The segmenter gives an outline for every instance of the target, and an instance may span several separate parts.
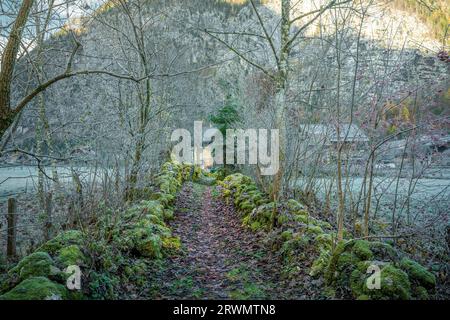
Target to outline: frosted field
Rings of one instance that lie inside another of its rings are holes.
[[[15,166],[13,167],[6,167],[0,168],[0,201],[4,201],[7,197],[26,192],[34,192],[37,183],[38,169],[34,166]],[[58,176],[61,182],[67,183],[71,181],[71,169],[68,167],[57,167]],[[94,175],[94,169],[86,167],[78,167],[74,169],[80,174],[81,181],[85,180]],[[51,168],[46,168],[46,174],[51,177]],[[97,178],[98,179],[102,176],[98,173]]]
[[[404,178],[400,178],[397,186],[397,178],[393,176],[380,176],[374,177],[373,187],[374,185],[372,208],[372,215],[374,207],[378,209],[377,215],[381,215],[390,216],[394,205],[396,189],[397,194],[396,217],[406,217],[409,211],[410,222],[416,221],[431,215],[446,215],[450,218],[450,169],[446,169],[436,179],[431,177],[416,179]],[[347,181],[344,180],[343,185],[348,197],[350,192],[355,201],[359,194],[364,179],[360,177],[349,177]],[[329,189],[331,182],[335,191],[337,183],[328,178],[317,178],[315,191],[319,198],[324,199],[325,194],[324,190]],[[297,182],[297,186],[301,187],[305,183],[301,180]],[[336,204],[337,199],[333,199]]]
[[[384,214],[389,215],[392,210],[396,187],[398,189],[397,204],[397,215],[406,216],[408,206],[405,200],[410,193],[410,198],[409,207],[410,217],[412,221],[420,219],[422,213],[431,214],[437,214],[441,215],[445,213],[450,217],[450,169],[445,169],[439,176],[439,178],[424,178],[411,180],[406,178],[400,178],[397,186],[397,179],[388,176],[378,177],[374,177],[374,206],[376,206],[376,198],[379,197],[378,210],[378,214]],[[20,166],[12,167],[0,168],[0,202],[6,201],[7,197],[27,192],[34,192],[37,181],[38,169],[33,166]],[[352,191],[353,197],[357,197],[363,181],[361,177],[350,177],[346,184],[346,191]],[[318,178],[316,181],[316,192],[319,197],[323,197],[324,192],[331,182],[331,179],[325,178]],[[80,174],[82,181],[89,181],[94,175],[94,169],[86,167],[79,167],[74,169]],[[58,167],[57,169],[60,180],[67,183],[71,181],[71,172],[69,167]],[[97,180],[101,182],[102,174],[97,172]],[[51,176],[51,170],[47,168],[47,174]],[[298,181],[297,185],[302,187],[302,181]]]

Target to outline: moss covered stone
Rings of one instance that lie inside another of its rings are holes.
[[[162,242],[161,238],[157,235],[153,234],[137,242],[136,247],[141,254],[146,257],[159,259],[162,258]]]
[[[293,234],[291,230],[286,230],[281,233],[281,240],[284,242],[292,239],[293,238]]]
[[[258,223],[259,227],[268,231],[272,229],[274,225],[275,219],[277,215],[277,211],[275,203],[271,202],[271,203],[264,204],[256,208],[249,214],[247,218],[244,219],[244,224],[250,226],[256,222]]]
[[[320,253],[318,258],[314,260],[309,273],[311,277],[312,276],[315,277],[323,273],[326,268],[328,265],[331,254],[330,255],[330,250],[320,248]]]
[[[76,265],[80,266],[85,264],[86,258],[85,256],[78,245],[72,245],[62,248],[58,251],[57,260],[60,263],[65,267],[71,266],[72,265]]]
[[[175,196],[173,195],[161,192],[155,192],[150,195],[150,200],[154,200],[159,201],[162,205],[167,207],[168,206],[173,204],[175,200]]]
[[[143,256],[151,258],[161,258],[162,256],[161,250],[162,246],[162,242],[161,238],[171,237],[170,229],[164,226],[158,224],[154,224],[149,221],[142,221],[130,229],[118,234],[115,240],[119,248],[124,251],[140,253]]]
[[[62,248],[69,245],[83,245],[83,235],[81,231],[77,230],[67,230],[69,231],[64,231],[60,233],[54,238],[50,240],[40,247],[37,251],[42,251],[47,252],[51,254],[54,254]]]
[[[4,294],[0,296],[0,299],[5,300],[41,300],[50,299],[54,300],[67,299],[68,297],[68,292],[66,288],[62,285],[56,283],[52,281],[45,277],[33,277],[27,279],[23,281],[11,290]]]
[[[318,234],[315,238],[315,244],[318,248],[325,249],[331,251],[333,245],[333,241],[335,238],[332,234],[324,233],[320,234]]]
[[[380,289],[368,289],[367,280],[370,275],[367,271],[367,269],[371,264],[375,264],[375,262],[367,261],[358,264],[357,268],[351,274],[350,286],[354,297],[356,298],[364,295],[370,297],[370,299],[392,299],[396,300],[403,299],[401,300],[411,299],[411,285],[407,274],[390,263],[382,264],[377,264],[381,269]]]
[[[369,242],[370,246],[370,249],[376,259],[376,260],[387,261],[397,261],[398,259],[398,254],[396,250],[389,244],[385,242],[377,241],[371,241]]]
[[[321,227],[316,225],[310,225],[312,224],[308,225],[307,225],[305,229],[305,233],[309,235],[320,235],[324,233]]]
[[[282,256],[285,263],[291,263],[296,260],[301,256],[304,255],[304,250],[310,243],[310,239],[306,237],[299,235],[294,235],[293,238],[284,242],[280,250],[280,252]]]
[[[181,242],[179,237],[169,237],[167,238],[163,238],[162,241],[162,247],[164,251],[170,253],[175,252],[180,250],[181,246]]]
[[[48,253],[44,252],[35,252],[24,258],[13,268],[8,272],[11,284],[15,284],[28,278],[41,276],[46,277],[53,275],[57,275],[59,271],[56,267],[53,260]]]
[[[416,298],[416,299],[421,300],[427,300],[429,299],[429,295],[427,289],[421,286],[419,286],[414,288],[414,294]]]
[[[305,215],[303,214],[308,214],[307,209],[306,207],[297,201],[293,199],[289,199],[286,203],[288,208],[291,213],[296,214]]]
[[[436,286],[436,280],[435,276],[424,267],[418,263],[412,260],[407,258],[403,258],[400,263],[401,270],[404,270],[413,281],[417,281],[420,285],[426,288],[431,289]]]
[[[370,242],[363,240],[356,240],[351,251],[361,260],[369,260],[373,258],[373,254],[370,248],[371,248]]]

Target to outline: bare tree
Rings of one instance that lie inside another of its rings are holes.
[[[272,31],[269,29],[267,23],[263,18],[256,4],[255,0],[250,0],[252,8],[256,16],[261,30],[261,34],[249,33],[237,33],[238,36],[252,37],[262,38],[268,46],[272,56],[270,65],[264,65],[249,57],[234,46],[221,38],[219,34],[237,34],[232,32],[223,31],[218,34],[211,30],[205,30],[208,34],[226,46],[247,63],[259,70],[269,77],[275,84],[274,102],[275,108],[274,124],[275,128],[279,129],[280,141],[280,169],[273,179],[272,198],[277,201],[283,193],[283,189],[286,167],[286,152],[287,148],[286,131],[286,97],[289,87],[289,75],[290,71],[289,62],[294,47],[297,43],[304,31],[322,16],[326,12],[332,8],[340,6],[350,2],[350,0],[331,0],[325,5],[317,9],[304,13],[293,14],[293,8],[296,4],[296,1],[286,0],[281,0],[281,15],[280,20]],[[293,24],[302,21],[301,27],[295,29]],[[278,29],[278,41],[274,35]]]

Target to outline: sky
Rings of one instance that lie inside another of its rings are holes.
[[[89,6],[92,10],[99,6],[105,0],[73,0],[67,9],[65,6],[57,10],[61,12],[61,16],[69,16],[73,18],[79,17],[83,15],[83,8]],[[21,2],[17,0],[0,0],[0,54],[6,41],[5,37],[6,33],[5,27],[11,24],[13,18],[9,15],[4,14],[3,12],[11,8],[11,4],[17,3]],[[67,2],[66,0],[55,0],[55,5]]]

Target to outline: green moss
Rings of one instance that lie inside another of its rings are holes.
[[[162,220],[163,218],[164,220],[164,206],[158,201],[152,200],[148,200],[150,201],[143,201],[139,204],[138,208],[145,214],[153,215],[156,216]]]
[[[315,238],[315,242],[316,246],[320,249],[325,249],[329,251],[331,251],[333,244],[333,234],[323,233],[322,234],[318,234]]]
[[[376,260],[387,261],[397,261],[398,257],[398,254],[396,250],[389,244],[384,242],[378,241],[371,241],[370,244],[370,249],[373,253],[374,257],[376,257]]]
[[[420,264],[412,260],[407,258],[403,258],[400,263],[400,267],[406,272],[411,279],[418,282],[422,286],[426,288],[431,289],[436,286],[436,280],[435,276]]]
[[[325,273],[325,279],[327,284],[330,285],[340,276],[340,272],[353,263],[352,263],[354,258],[352,254],[344,252],[352,245],[352,242],[340,241],[336,246],[334,250],[331,255],[330,261]],[[341,255],[346,254],[342,259]],[[344,265],[340,264],[344,263]]]
[[[179,237],[170,237],[166,238],[163,238],[162,241],[162,248],[170,252],[175,251],[179,251],[181,247],[181,242]]]
[[[306,230],[305,228],[305,233],[309,235],[319,235],[324,233],[321,227],[313,225],[307,225]]]
[[[169,221],[174,219],[174,211],[171,209],[165,209],[164,212],[164,219],[165,221]]]
[[[419,300],[428,300],[429,298],[428,290],[421,286],[417,286],[419,287],[414,288],[414,293],[415,297]]]
[[[274,202],[262,205],[256,208],[246,217],[245,216],[243,221],[245,225],[250,225],[254,222],[258,222],[260,227],[268,231],[272,229],[274,225],[275,218],[278,212],[274,209],[275,206]]]
[[[45,277],[58,274],[58,269],[54,265],[53,259],[45,252],[36,252],[24,258],[13,268],[8,272],[11,284],[15,284],[28,278],[41,276]]]
[[[260,222],[256,221],[255,221],[251,223],[250,227],[253,232],[255,232],[261,229],[261,225]]]
[[[311,267],[310,273],[310,276],[316,277],[321,274],[323,273],[327,266],[328,266],[331,255],[330,251],[325,249],[321,249],[319,257],[315,260],[314,261]]]
[[[336,291],[333,287],[329,286],[326,286],[323,291],[323,294],[326,298],[330,299],[334,299],[336,295]]]
[[[306,207],[301,204],[297,201],[293,199],[289,199],[286,203],[288,209],[291,213],[303,215],[308,214],[306,210]]]
[[[370,245],[369,241],[363,240],[356,240],[351,251],[361,260],[369,260],[373,258],[373,254],[371,250],[370,249],[371,245]]]
[[[379,289],[369,289],[366,282],[370,274],[366,273],[367,268],[372,262],[368,261],[359,264],[358,268],[353,271],[351,275],[351,287],[353,296],[358,297],[362,295],[366,295],[372,299],[392,299],[396,300],[401,299],[403,300],[411,298],[411,286],[407,274],[401,270],[388,263],[379,266],[381,269],[381,280]]]
[[[292,239],[293,238],[293,234],[291,230],[286,230],[281,233],[281,240],[283,241],[287,241]]]
[[[157,193],[152,193],[152,195],[150,197],[151,200],[155,200],[160,202],[162,205],[167,207],[168,206],[173,204],[175,200],[175,196],[170,194],[159,192],[155,192]]]
[[[280,250],[280,254],[281,254],[283,258],[285,263],[290,263],[294,261],[299,258],[303,254],[304,250],[309,244],[309,238],[302,236],[297,235],[291,239],[283,243],[283,244]]]
[[[89,296],[93,299],[97,300],[112,299],[117,299],[117,292],[116,288],[119,286],[120,280],[118,277],[107,273],[92,272],[89,276]]]
[[[57,299],[66,299],[68,295],[67,289],[61,285],[51,281],[47,278],[43,277],[33,277],[27,279],[23,281],[14,288],[8,292],[0,296],[0,299],[5,300],[34,300]]]
[[[295,215],[294,220],[295,221],[300,222],[304,224],[309,224],[310,220],[309,216],[307,215]]]
[[[86,258],[85,256],[80,249],[80,247],[76,245],[70,245],[59,250],[58,252],[57,261],[61,263],[64,267],[67,267],[71,265],[84,265]]]
[[[137,286],[142,287],[146,285],[148,281],[147,277],[147,273],[148,269],[146,262],[143,260],[138,259],[133,261],[132,264],[129,264],[124,267],[124,271],[122,274],[122,282],[125,282],[132,283]]]
[[[154,224],[151,222],[146,220],[142,220],[131,228],[118,233],[117,234],[114,239],[119,249],[126,252],[137,253],[146,257],[153,258],[162,258],[161,248],[162,250],[162,242],[161,238],[170,237],[171,235],[170,229],[164,226],[158,224]]]
[[[162,258],[162,242],[161,238],[157,235],[151,235],[137,242],[136,248],[142,255],[146,257],[159,259]]]
[[[281,226],[285,224],[291,220],[291,215],[287,213],[282,213],[277,215],[277,226]]]
[[[242,202],[239,205],[239,209],[244,212],[250,212],[255,208],[255,204],[251,203],[251,202],[247,200]]]
[[[142,223],[146,223],[150,222],[150,224],[164,226],[164,227],[166,226],[164,222],[161,218],[161,217],[151,214],[147,216],[146,215],[146,220]]]
[[[38,250],[39,251],[47,252],[54,255],[57,251],[66,246],[74,244],[77,245],[83,245],[83,235],[81,231],[77,230],[69,230],[60,233],[54,238],[50,240],[40,247]]]
[[[236,300],[260,299],[263,299],[265,296],[264,292],[259,285],[249,282],[245,282],[242,288],[243,289],[240,289],[234,290],[230,292],[230,298]]]

